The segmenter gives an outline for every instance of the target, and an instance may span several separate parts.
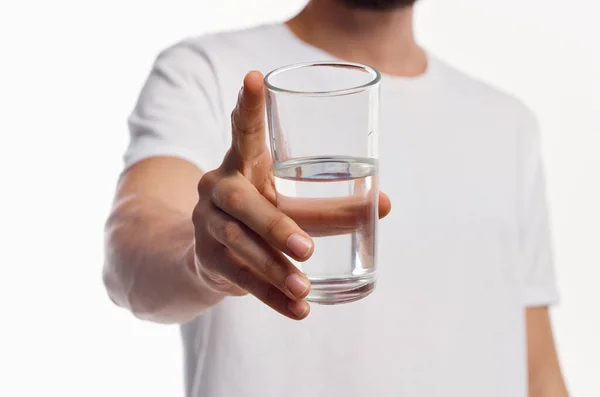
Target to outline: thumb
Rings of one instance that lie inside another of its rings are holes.
[[[238,97],[238,101],[236,107],[232,113],[232,152],[239,162],[238,165],[254,160],[267,150],[265,134],[265,89],[263,79],[263,75],[257,71],[252,71],[246,75],[243,86]]]

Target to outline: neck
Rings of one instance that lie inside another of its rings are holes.
[[[300,39],[338,58],[370,65],[387,74],[398,76],[416,76],[425,72],[427,61],[424,51],[415,42],[413,28],[413,9],[410,7],[387,11],[358,10],[345,7],[336,0],[313,0],[295,17],[287,22],[288,27]]]

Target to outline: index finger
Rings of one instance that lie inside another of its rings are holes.
[[[243,87],[239,93],[238,100],[236,107],[232,113],[232,149],[242,162],[253,160],[268,150],[266,145],[265,122],[265,94],[263,76],[259,71],[252,71],[246,75]]]
[[[272,246],[297,260],[303,261],[310,257],[314,248],[313,240],[291,219],[279,210],[266,198],[257,191],[255,187],[245,180],[241,173],[232,177],[224,179],[216,185],[212,192],[213,203],[219,208],[247,226]]]

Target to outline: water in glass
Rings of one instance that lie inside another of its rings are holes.
[[[306,157],[274,163],[275,184],[277,192],[277,206],[285,213],[303,225],[306,231],[313,236],[315,244],[314,253],[310,260],[304,263],[294,262],[311,279],[312,287],[308,300],[319,303],[332,304],[348,302],[360,299],[367,295],[374,289],[375,277],[375,256],[378,203],[377,159],[336,156],[334,157]],[[321,221],[318,214],[334,214],[333,221],[325,226]]]

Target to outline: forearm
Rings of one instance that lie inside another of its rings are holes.
[[[156,200],[128,197],[117,203],[106,225],[106,259],[104,269],[104,282],[111,299],[117,304],[132,311],[137,317],[161,323],[177,323],[189,321],[198,314],[219,302],[222,298],[221,294],[212,290],[197,276],[194,263],[193,243],[194,239],[193,225],[190,216],[169,208]]]
[[[526,309],[527,327],[528,361],[529,379],[529,397],[569,397],[562,373],[555,345],[549,313],[547,307],[531,307]]]
[[[562,381],[554,381],[547,379],[538,382],[534,382],[530,383],[529,392],[529,397],[570,397]]]
[[[529,397],[568,397],[569,395],[562,376],[560,372],[550,367],[547,371],[541,370],[533,372],[530,371],[529,380]]]

